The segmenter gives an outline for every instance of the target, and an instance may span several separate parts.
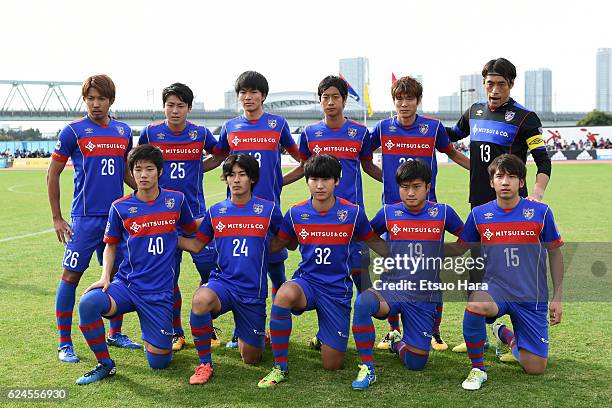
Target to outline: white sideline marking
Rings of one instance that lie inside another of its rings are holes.
[[[19,187],[28,186],[32,184],[18,184],[9,187],[6,189],[10,192],[20,194],[40,194],[40,192],[29,192],[17,191],[18,186]]]
[[[16,240],[33,236],[41,235],[55,231],[53,228],[37,232],[21,235],[4,238],[0,239],[0,243],[5,242]]]

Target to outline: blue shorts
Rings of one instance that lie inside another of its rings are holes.
[[[117,305],[117,313],[112,317],[135,311],[137,312],[139,318],[143,340],[156,347],[162,349],[170,350],[172,347],[173,325],[172,326],[173,318],[172,310],[173,304],[173,294],[171,290],[157,293],[149,293],[135,292],[130,289],[126,283],[118,279],[114,279],[106,293],[113,298]]]
[[[429,351],[431,347],[431,340],[434,323],[434,316],[437,304],[433,302],[413,302],[405,301],[403,302],[394,302],[388,303],[390,310],[390,314],[396,314],[401,313],[403,333],[402,341],[407,344],[422,350]]]
[[[533,302],[508,302],[495,300],[498,308],[498,315],[494,318],[487,318],[487,323],[491,324],[499,317],[505,315],[509,315],[512,323],[515,340],[518,347],[544,358],[548,358],[548,345],[549,341],[548,332],[548,315],[547,304],[544,302],[537,303]]]
[[[350,260],[351,270],[360,269],[365,271],[369,269],[370,259],[369,248],[365,242],[361,241],[357,241],[349,243],[350,256]]]
[[[107,216],[73,216],[71,220],[71,227],[74,233],[71,240],[66,245],[62,263],[64,268],[74,272],[83,273],[88,267],[94,251],[96,252],[99,264],[102,265],[103,253],[105,246],[103,240],[108,218]],[[123,259],[123,255],[119,247],[123,244],[120,243],[117,248],[114,266],[117,270]]]
[[[238,337],[251,346],[258,348],[262,348],[264,344],[265,329],[266,321],[266,299],[262,298],[246,297],[235,294],[231,288],[224,282],[211,278],[208,283],[202,286],[211,290],[216,294],[221,304],[220,312],[212,314],[212,318],[215,319],[229,311],[233,312],[235,328]]]
[[[321,342],[338,351],[342,352],[346,352],[350,329],[351,297],[335,296],[328,295],[322,287],[311,283],[304,279],[298,277],[288,281],[298,284],[302,289],[305,295],[307,302],[306,307],[300,311],[292,311],[293,314],[300,315],[305,311],[316,310],[318,319],[319,329],[317,336]]]

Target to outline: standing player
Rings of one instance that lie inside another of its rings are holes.
[[[265,77],[260,73],[253,71],[246,71],[237,78],[235,85],[235,91],[243,109],[243,115],[227,121],[222,128],[218,144],[215,148],[215,154],[205,160],[205,172],[215,168],[230,154],[246,153],[253,156],[259,164],[261,177],[253,191],[253,195],[274,202],[280,209],[280,196],[283,183],[281,168],[281,148],[285,149],[294,159],[299,160],[298,149],[285,118],[264,112],[263,105],[269,91],[269,86]],[[285,274],[284,261],[287,257],[287,250],[271,254],[268,263],[268,271],[272,284],[272,298],[286,279]],[[232,338],[227,347],[237,347],[236,338]]]
[[[173,270],[178,239],[177,227],[181,226],[184,231],[194,232],[197,227],[183,193],[159,188],[158,180],[163,171],[163,154],[157,147],[146,145],[135,148],[129,155],[128,165],[137,185],[137,191],[113,202],[109,214],[104,241],[107,245],[104,251],[103,277],[88,288],[79,303],[80,328],[90,348],[95,354],[98,363],[94,369],[85,374],[76,381],[78,385],[89,384],[115,374],[116,368],[104,341],[104,328],[101,318],[137,311],[139,318],[149,366],[154,369],[165,369],[172,360],[172,306]],[[113,265],[116,258],[117,246],[122,250],[124,259],[113,279]]]
[[[345,117],[344,112],[348,94],[348,86],[345,80],[337,76],[326,76],[318,85],[318,94],[324,115],[323,120],[314,124],[306,126],[300,137],[299,146],[301,160],[300,165],[286,175],[284,183],[288,184],[297,180],[304,175],[304,162],[313,155],[324,154],[330,154],[339,159],[342,166],[341,178],[335,192],[337,196],[363,208],[363,195],[361,173],[361,167],[369,175],[377,180],[382,182],[382,173],[380,168],[373,164],[370,136],[367,127]],[[371,286],[368,272],[369,254],[367,247],[361,243],[352,243],[351,248],[351,259],[352,277],[359,292]],[[314,337],[311,344],[317,348],[321,345]]]
[[[455,126],[447,129],[451,141],[455,142],[469,136],[470,140],[470,188],[469,201],[472,208],[494,200],[496,195],[489,182],[488,167],[492,160],[504,153],[514,154],[526,164],[527,152],[530,152],[537,166],[537,173],[531,197],[536,200],[542,199],[551,174],[551,162],[546,150],[542,135],[542,125],[537,115],[519,104],[509,96],[516,77],[516,67],[505,58],[497,58],[486,63],[482,71],[484,88],[487,96],[486,102],[475,103],[466,111]],[[470,282],[478,282],[482,281],[482,271],[470,270]],[[452,349],[456,352],[466,352],[466,344],[461,344]],[[527,188],[525,184],[519,191],[520,197],[527,197]],[[471,256],[475,258],[480,255],[474,252]]]
[[[218,255],[218,273],[194,293],[190,322],[192,332],[200,363],[189,380],[190,384],[205,384],[213,374],[213,367],[210,346],[211,335],[213,331],[211,320],[229,311],[233,312],[240,353],[244,362],[248,364],[256,364],[261,360],[266,320],[266,299],[268,294],[266,269],[269,249],[269,237],[276,233],[283,218],[276,203],[253,196],[252,191],[259,178],[259,165],[252,156],[243,153],[238,155],[230,155],[223,164],[223,176],[230,190],[231,197],[212,206],[207,212],[197,235],[197,240],[181,238],[179,245],[183,248],[195,252],[199,251],[214,237],[214,248]]]
[[[421,282],[439,283],[439,263],[434,262],[443,258],[444,231],[458,236],[464,224],[451,206],[426,200],[430,193],[432,177],[431,164],[418,159],[403,162],[396,171],[395,180],[401,202],[385,205],[370,222],[377,235],[386,235],[392,257],[398,256],[424,260],[417,269],[397,269],[384,273],[375,286],[378,290],[372,288],[358,295],[355,301],[352,330],[361,363],[357,377],[352,384],[353,389],[367,389],[376,379],[373,361],[373,349],[375,334],[372,316],[382,320],[392,314],[402,316],[403,338],[397,330],[390,334],[390,350],[398,355],[410,370],[422,371],[428,359],[430,347],[434,344],[431,340],[438,324],[435,320],[436,309],[440,303],[442,293],[431,290],[418,290]],[[417,289],[391,290],[406,282],[414,283]]]
[[[197,219],[203,217],[206,210],[203,188],[203,168],[202,159],[205,151],[211,153],[217,142],[210,131],[205,127],[196,125],[186,120],[188,114],[191,110],[194,97],[191,88],[181,83],[175,83],[163,89],[162,94],[163,106],[166,120],[146,126],[141,133],[139,145],[149,143],[161,149],[164,156],[164,169],[158,184],[163,188],[182,191],[192,212]],[[180,351],[185,346],[185,338],[181,320],[182,296],[178,285],[182,255],[182,251],[178,250],[174,270],[174,284],[173,327],[174,331],[172,351]],[[192,259],[201,277],[201,282],[206,282],[215,264],[214,254],[211,248],[205,248],[201,251],[192,255]],[[219,340],[215,338],[217,345]]]
[[[436,150],[447,154],[450,158],[461,166],[469,170],[471,161],[465,155],[454,149],[442,124],[439,120],[416,114],[417,108],[421,102],[423,89],[421,84],[414,78],[407,76],[399,79],[392,85],[391,94],[396,110],[396,116],[378,122],[372,134],[372,151],[382,147],[382,158],[383,204],[394,204],[401,201],[396,182],[396,172],[399,166],[406,161],[420,159],[429,166],[432,172],[431,185],[426,200],[437,202],[435,189],[437,172]],[[439,328],[443,311],[443,303],[436,306],[435,326],[433,330],[432,343],[434,350],[446,350],[449,346],[441,339]],[[391,313],[388,319],[390,326],[390,331],[378,345],[379,349],[387,349],[389,344],[389,334],[395,330],[399,331],[399,319],[398,315]]]
[[[546,250],[550,261],[550,267],[553,286],[553,297],[549,307],[550,325],[556,325],[561,321],[562,303],[563,257],[559,248],[563,243],[557,229],[551,209],[545,204],[521,198],[519,192],[524,188],[527,170],[523,161],[515,155],[504,154],[494,158],[489,166],[490,185],[495,190],[497,198],[489,203],[473,208],[459,239],[464,243],[480,244],[485,264],[485,273],[482,290],[472,292],[466,307],[463,322],[463,332],[472,369],[462,386],[465,390],[478,390],[487,379],[486,367],[484,363],[484,345],[486,338],[485,321],[492,323],[498,318],[506,314],[510,316],[514,332],[498,322],[492,325],[493,335],[498,341],[509,345],[514,356],[527,374],[542,374],[546,368],[548,353],[548,330],[547,311],[548,293],[546,273]]]
[[[107,114],[115,98],[115,85],[107,75],[95,75],[84,80],[82,88],[82,97],[89,112],[86,116],[69,124],[61,132],[53,154],[47,177],[49,201],[55,230],[59,241],[66,245],[62,264],[64,269],[56,293],[56,315],[59,334],[59,361],[78,363],[79,359],[74,350],[71,335],[72,320],[76,288],[95,250],[101,265],[104,246],[103,238],[109,210],[112,202],[123,195],[124,181],[133,188],[134,183],[125,164],[126,157],[132,145],[131,130],[127,124],[113,119]],[[71,224],[67,223],[62,216],[60,204],[60,185],[59,180],[68,159],[72,159],[74,167],[74,195],[71,212]],[[118,315],[110,324],[109,344],[121,347],[134,348],[142,347],[121,332],[122,316]],[[115,268],[122,261],[118,256]]]
[[[274,301],[271,312],[270,329],[274,366],[273,370],[257,384],[261,388],[268,388],[286,380],[288,371],[287,359],[289,339],[292,325],[291,314],[299,315],[305,311],[316,310],[319,324],[317,336],[322,343],[321,356],[323,367],[328,370],[336,370],[342,367],[349,335],[352,292],[352,284],[350,278],[350,262],[349,244],[357,239],[365,241],[378,252],[386,254],[381,240],[373,232],[362,207],[334,195],[334,189],[339,184],[342,167],[338,159],[330,155],[324,154],[311,157],[304,165],[306,181],[311,194],[311,199],[294,206],[286,213],[280,230],[272,245],[272,249],[299,243],[302,259],[292,279],[281,286]]]

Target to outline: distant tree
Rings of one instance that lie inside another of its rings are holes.
[[[25,130],[14,130],[10,129],[6,132],[4,129],[0,129],[0,140],[7,141],[32,141],[45,140],[42,138],[42,134],[39,129],[34,129],[30,128]]]
[[[577,126],[612,126],[612,114],[596,110],[593,110],[584,117],[579,121],[577,122]]]

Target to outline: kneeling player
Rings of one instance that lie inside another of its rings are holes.
[[[79,302],[80,328],[90,348],[94,352],[98,362],[97,366],[77,380],[78,385],[88,384],[115,374],[115,362],[110,358],[104,338],[104,326],[100,317],[111,318],[118,315],[136,311],[139,317],[148,362],[151,368],[158,369],[166,368],[172,359],[171,344],[172,339],[173,269],[178,240],[177,225],[186,230],[195,231],[196,225],[183,193],[159,188],[158,181],[163,169],[163,156],[160,149],[151,145],[144,145],[133,149],[128,158],[128,165],[138,187],[137,191],[114,202],[110,210],[104,241],[107,245],[103,255],[103,277],[90,286]],[[121,248],[124,258],[113,280],[112,269],[116,254],[117,246]]]
[[[334,189],[338,185],[341,174],[341,164],[335,157],[325,154],[313,156],[304,165],[305,176],[312,199],[294,206],[286,213],[280,230],[272,245],[273,251],[299,242],[302,259],[292,279],[281,286],[273,303],[270,320],[270,331],[274,364],[273,370],[257,384],[261,388],[267,388],[286,380],[288,369],[287,361],[289,340],[292,326],[291,313],[298,315],[305,311],[316,310],[319,324],[317,336],[322,341],[321,354],[324,369],[335,370],[342,367],[349,335],[352,292],[349,245],[353,241],[362,240],[379,252],[386,253],[382,240],[374,234],[362,207],[335,196]]]
[[[420,281],[439,283],[439,264],[429,265],[430,261],[442,260],[443,254],[444,232],[448,231],[457,236],[464,225],[454,210],[446,204],[434,203],[426,200],[431,187],[432,172],[429,166],[420,159],[404,162],[395,172],[395,181],[399,188],[400,203],[385,205],[370,222],[376,234],[387,236],[392,257],[402,256],[424,260],[416,269],[406,270],[395,269],[382,275],[372,288],[358,295],[355,302],[352,329],[357,350],[361,359],[360,370],[352,385],[353,389],[367,389],[376,379],[373,361],[373,347],[376,333],[371,316],[381,319],[402,313],[403,338],[397,329],[390,334],[390,351],[396,353],[409,369],[417,371],[423,370],[427,361],[436,324],[434,316],[442,294],[436,291],[420,289]],[[405,290],[391,290],[404,282],[414,283],[415,287]]]
[[[487,379],[483,353],[486,338],[485,321],[491,323],[503,315],[510,315],[514,332],[501,323],[492,324],[493,334],[498,341],[509,345],[514,356],[527,374],[542,374],[546,368],[548,353],[548,331],[547,310],[548,294],[546,274],[546,250],[550,259],[550,266],[553,285],[553,298],[549,306],[550,324],[555,325],[561,321],[562,303],[563,256],[559,248],[563,243],[556,226],[552,212],[546,204],[525,199],[519,196],[519,190],[525,186],[526,166],[516,155],[504,154],[494,159],[488,168],[490,183],[496,194],[496,200],[472,209],[460,237],[462,241],[469,244],[479,243],[485,260],[485,275],[482,290],[472,292],[464,314],[463,332],[472,369],[462,386],[465,390],[478,390]]]
[[[269,239],[268,231],[276,234],[282,220],[282,215],[275,202],[262,199],[252,195],[252,191],[259,178],[259,166],[256,159],[245,153],[230,155],[222,165],[223,177],[228,185],[231,197],[210,207],[199,229],[196,239],[180,238],[180,247],[196,254],[214,237],[214,247],[218,255],[218,273],[194,293],[190,320],[191,328],[200,363],[189,380],[190,384],[205,384],[213,374],[211,351],[212,320],[229,311],[233,312],[239,348],[243,361],[248,364],[257,364],[261,359],[265,333],[267,286],[267,274]]]

